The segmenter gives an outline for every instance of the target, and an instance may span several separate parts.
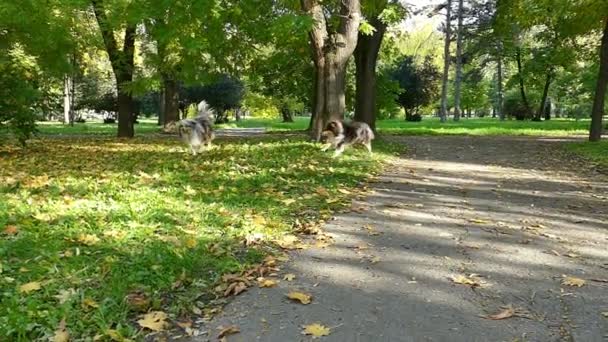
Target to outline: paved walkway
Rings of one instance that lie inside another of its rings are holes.
[[[241,332],[227,337],[228,341],[307,341],[312,338],[301,334],[302,326],[317,322],[332,328],[330,336],[322,337],[320,341],[467,341],[608,341],[608,280],[608,180],[562,152],[557,141],[528,138],[472,137],[399,137],[411,150],[372,185],[373,191],[364,201],[352,203],[355,210],[338,216],[324,228],[335,240],[335,245],[292,253],[290,261],[283,265],[281,273],[294,273],[296,277],[292,282],[282,281],[277,288],[252,288],[234,299],[208,327],[209,336],[195,341],[216,340],[218,326],[237,325]],[[284,295],[292,289],[313,294],[312,304],[303,305],[289,301]],[[582,287],[564,286],[565,276],[584,280]],[[486,317],[501,312],[514,317],[494,321]],[[472,282],[474,286],[454,283],[458,279]]]

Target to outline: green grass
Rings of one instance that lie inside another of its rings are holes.
[[[37,129],[41,135],[54,135],[58,136],[67,135],[115,135],[117,131],[117,124],[104,124],[99,122],[76,123],[72,126],[56,122],[39,122]],[[144,119],[139,119],[140,123],[135,125],[135,129],[136,135],[149,133],[160,132],[159,126],[156,125],[156,120]]]
[[[601,170],[608,170],[608,140],[603,140],[595,143],[590,142],[572,143],[567,146],[569,150],[574,152],[582,156],[587,159],[597,163]]]
[[[350,203],[350,197],[337,189],[354,189],[360,181],[379,171],[388,154],[380,153],[370,156],[360,150],[349,150],[343,158],[333,159],[330,152],[322,153],[317,145],[298,139],[287,140],[277,137],[220,140],[214,149],[196,157],[186,154],[186,148],[173,138],[141,137],[128,141],[102,137],[43,138],[31,142],[25,150],[4,146],[0,150],[0,340],[27,341],[50,338],[64,318],[71,337],[76,340],[96,336],[108,341],[112,335],[138,339],[143,335],[135,322],[142,308],[133,307],[125,297],[130,294],[140,294],[147,298],[144,310],[164,310],[173,319],[190,316],[196,302],[205,304],[217,294],[212,289],[222,274],[242,270],[259,261],[270,251],[267,247],[244,247],[243,241],[254,236],[268,240],[292,230],[295,221],[312,222],[329,217],[331,212]],[[41,289],[27,293],[20,291],[22,285],[39,284]],[[379,142],[379,149],[390,152],[394,149]]]

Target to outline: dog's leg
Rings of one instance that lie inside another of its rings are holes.
[[[371,142],[367,142],[364,144],[370,154],[372,153],[372,147]]]
[[[190,145],[193,156],[196,156],[197,152],[197,148],[196,148],[192,145]]]
[[[345,144],[340,144],[336,149],[334,153],[333,157],[338,157],[343,153],[345,148]]]
[[[322,147],[321,151],[324,152],[325,152],[331,147],[332,147],[333,144],[329,143],[327,143]]]

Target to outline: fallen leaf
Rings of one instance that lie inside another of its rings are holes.
[[[321,195],[322,196],[326,196],[326,197],[330,196],[329,192],[327,191],[328,190],[322,187],[318,187],[316,190],[317,194]]]
[[[350,195],[351,193],[350,191],[343,189],[338,189],[339,192],[346,195]]]
[[[41,288],[41,283],[39,282],[31,282],[21,285],[19,288],[19,292],[27,294],[31,292],[40,290]]]
[[[7,235],[16,235],[18,232],[18,228],[14,225],[8,225],[3,229],[3,233]]]
[[[59,324],[58,328],[55,332],[55,334],[52,341],[55,342],[68,342],[70,338],[69,336],[69,332],[67,331],[65,319],[64,320],[63,318]]]
[[[81,243],[85,245],[90,246],[97,244],[100,240],[96,235],[90,234],[80,234],[77,240]]]
[[[457,276],[453,276],[450,278],[454,283],[472,286],[473,287],[480,286],[480,284],[477,280],[467,277],[463,275],[459,275]]]
[[[274,287],[278,284],[278,281],[273,279],[267,279],[262,277],[258,279],[259,287],[263,288],[267,288]]]
[[[567,276],[563,278],[562,285],[570,286],[575,287],[580,287],[584,286],[586,282],[584,281],[586,280],[574,277]]]
[[[472,223],[479,224],[489,224],[490,222],[490,221],[482,219],[472,218],[474,219],[469,219],[468,221]]]
[[[133,292],[135,293],[131,293],[126,296],[126,300],[131,310],[140,312],[144,312],[148,310],[150,305],[150,299],[146,297],[146,295],[142,293],[138,292]]]
[[[196,239],[192,238],[189,238],[185,240],[185,245],[188,249],[192,249],[196,247],[198,243]]]
[[[380,262],[381,260],[381,258],[376,256],[375,256],[370,259],[370,263],[375,264]]]
[[[138,320],[137,322],[141,327],[149,329],[153,331],[162,331],[166,328],[167,324],[166,320],[167,318],[167,314],[161,311],[154,311],[143,315],[142,319]]]
[[[286,205],[290,205],[296,202],[296,200],[294,199],[288,199],[281,201]]]
[[[296,278],[295,274],[288,273],[290,274],[285,274],[283,278],[284,280],[288,281],[292,281]]]
[[[235,325],[224,328],[219,327],[221,328],[221,329],[218,335],[218,339],[220,339],[226,336],[238,333],[240,332],[240,329],[236,326]]]
[[[608,311],[604,312],[603,312],[600,314],[606,318],[608,318]]]
[[[84,309],[97,308],[99,307],[99,305],[96,301],[91,298],[88,297],[84,299],[83,300],[81,304]]]
[[[58,300],[59,304],[63,304],[70,300],[76,293],[77,292],[73,289],[71,288],[67,290],[60,290],[58,295],[53,296]]]
[[[318,323],[314,323],[306,326],[304,326],[304,329],[302,333],[305,335],[312,335],[313,337],[317,337],[328,336],[330,333],[330,328],[324,326]]]
[[[288,293],[287,297],[295,301],[299,301],[302,304],[310,304],[312,299],[312,296],[308,294],[301,292],[293,291]]]
[[[503,310],[495,314],[487,316],[486,318],[493,320],[500,320],[508,318],[513,317],[515,313],[515,311],[512,307],[508,307]]]

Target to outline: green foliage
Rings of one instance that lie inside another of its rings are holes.
[[[407,121],[411,119],[413,115],[419,114],[418,112],[420,108],[429,104],[438,96],[438,87],[441,76],[438,69],[432,64],[432,56],[428,56],[421,65],[416,65],[414,57],[410,56],[406,56],[399,63],[392,73],[392,78],[397,81],[401,89],[397,102],[405,109]]]
[[[110,341],[109,329],[127,338],[143,339],[143,332],[134,323],[139,313],[129,303],[128,294],[141,294],[150,301],[142,310],[164,310],[174,320],[191,315],[197,304],[215,296],[213,289],[222,274],[240,271],[261,260],[268,250],[243,247],[243,241],[254,238],[271,239],[290,231],[296,219],[311,223],[328,218],[332,211],[350,204],[350,196],[340,193],[339,189],[354,190],[363,179],[377,172],[384,157],[379,153],[371,159],[365,151],[351,150],[342,158],[336,160],[312,143],[281,138],[260,138],[218,141],[218,147],[195,159],[179,141],[151,137],[119,142],[109,138],[42,139],[35,142],[26,159],[20,150],[2,150],[3,166],[0,170],[0,261],[3,280],[0,284],[0,339],[10,341],[29,341],[51,337],[61,321],[65,320],[71,339],[78,340],[96,336]],[[20,285],[39,281],[42,289],[29,293],[19,292]],[[325,188],[330,197],[310,189]],[[5,227],[13,227],[11,235],[4,235]]]

